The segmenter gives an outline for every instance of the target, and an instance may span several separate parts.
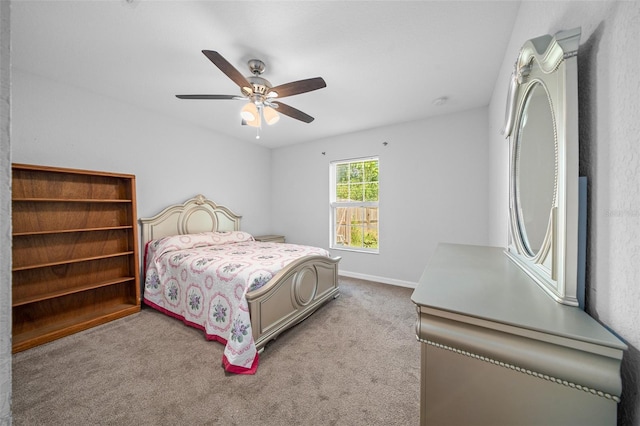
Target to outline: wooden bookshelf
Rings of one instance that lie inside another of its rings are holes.
[[[12,285],[13,353],[140,311],[140,300],[135,175],[20,164],[12,164]]]

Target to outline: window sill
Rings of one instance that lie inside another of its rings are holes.
[[[366,254],[371,254],[378,255],[380,250],[364,249],[349,247],[334,246],[329,249],[333,250],[344,251],[361,253]]]

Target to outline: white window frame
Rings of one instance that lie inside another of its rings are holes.
[[[330,249],[369,253],[374,254],[378,254],[380,249],[380,210],[379,206],[380,194],[380,188],[378,185],[378,201],[351,201],[347,202],[343,201],[336,201],[336,166],[340,164],[363,162],[374,160],[378,162],[378,171],[380,168],[380,160],[378,156],[365,157],[332,161],[330,164],[330,213]],[[362,208],[373,207],[377,208],[378,214],[378,247],[374,248],[345,246],[336,243],[336,238],[338,233],[336,227],[336,214],[337,208],[348,208],[351,207],[360,207]]]

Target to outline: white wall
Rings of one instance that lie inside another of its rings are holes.
[[[242,229],[258,234],[270,232],[269,204],[271,153],[267,148],[212,133],[203,129],[126,104],[19,70],[13,70],[13,133],[12,144],[13,162],[136,174],[138,216],[147,217],[158,213],[161,208],[174,203],[181,203],[199,193],[243,215]]]
[[[508,79],[520,47],[529,38],[582,26],[581,44],[578,56],[580,143],[580,173],[589,179],[587,287],[586,311],[620,335],[630,346],[623,359],[623,393],[619,413],[619,424],[640,425],[640,250],[640,60],[640,2],[542,2],[524,1],[521,7],[496,85],[490,107],[491,185],[491,242],[495,245],[505,245],[507,232],[508,170],[507,144],[498,132],[503,124]]]
[[[10,2],[0,1],[0,238],[2,242],[0,246],[0,425],[11,425],[11,382],[12,378],[11,367],[11,294],[11,245],[5,242],[11,241],[11,204],[10,175],[11,154],[10,149],[10,109],[11,105],[10,74]]]
[[[416,284],[437,244],[442,241],[473,244],[487,244],[488,240],[488,186],[488,109],[482,108],[460,113],[440,116],[427,120],[379,128],[274,150],[272,156],[272,222],[274,231],[286,235],[287,241],[329,247],[329,165],[331,161],[378,155],[380,159],[380,207],[379,254],[366,254],[333,249],[332,254],[342,256],[340,267],[341,272],[402,285],[412,286]]]

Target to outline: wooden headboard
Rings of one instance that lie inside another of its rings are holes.
[[[142,229],[142,238],[141,247],[145,247],[148,241],[168,236],[213,231],[235,231],[240,230],[240,222],[241,216],[236,214],[226,207],[217,205],[200,194],[183,203],[169,206],[153,217],[139,219]]]

